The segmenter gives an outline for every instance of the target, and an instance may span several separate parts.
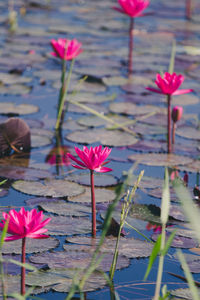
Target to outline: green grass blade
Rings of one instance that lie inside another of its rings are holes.
[[[152,250],[151,256],[150,256],[148,265],[144,278],[144,280],[146,280],[150,272],[154,262],[155,262],[155,260],[160,252],[161,244],[161,235],[159,235],[157,241],[156,241]]]

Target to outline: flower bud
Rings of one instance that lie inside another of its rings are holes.
[[[180,106],[175,106],[172,111],[171,117],[172,117],[173,122],[175,122],[175,123],[181,119],[183,112],[183,108]]]

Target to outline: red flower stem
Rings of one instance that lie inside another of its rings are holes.
[[[173,122],[172,129],[172,144],[175,144],[175,136],[176,124],[177,123]]]
[[[133,65],[132,67],[133,61],[133,39],[134,35],[133,37],[134,31],[134,18],[132,17],[130,17],[130,21],[129,34],[129,50],[128,67],[128,75],[130,76],[132,74],[133,70]]]
[[[168,111],[168,126],[167,139],[167,143],[168,153],[171,153],[171,95],[167,95],[167,99]]]
[[[21,267],[21,295],[25,295],[25,267]],[[26,239],[25,236],[22,240],[22,251],[21,262],[24,263],[25,263],[25,259],[26,243]]]
[[[191,15],[192,9],[191,8],[192,4],[192,0],[186,0],[186,17],[187,19],[191,19]]]
[[[94,182],[94,170],[90,170],[90,178],[91,188],[91,192],[92,208],[92,237],[96,237],[96,208],[95,199]]]

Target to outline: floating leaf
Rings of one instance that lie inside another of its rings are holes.
[[[178,128],[177,132],[175,133],[178,135],[185,138],[197,140],[200,140],[200,130],[193,127],[188,127],[190,126],[186,127]]]
[[[129,258],[134,258],[147,257],[151,254],[152,248],[153,247],[151,243],[148,243],[137,239],[121,237],[119,243],[119,254],[125,256]],[[97,237],[95,240],[89,237],[83,237],[79,236],[81,237],[73,237],[67,238],[68,243],[69,242],[78,244],[78,248],[81,249],[82,246],[89,245],[94,247],[97,246],[100,239]],[[101,248],[102,253],[103,252],[114,253],[115,246],[116,242],[116,238],[114,237],[107,237],[104,242]],[[64,248],[66,247],[68,246],[64,246]]]
[[[117,113],[129,115],[142,115],[153,112],[160,112],[164,109],[162,108],[157,106],[153,106],[147,105],[145,106],[133,104],[134,103],[129,102],[123,103],[125,102],[114,102],[116,103],[111,103],[109,107],[110,111],[114,113]]]
[[[33,181],[26,181],[20,180],[13,183],[13,188],[23,193],[40,196],[57,197],[63,197],[74,196],[80,194],[84,192],[84,188],[83,188],[79,185],[76,183],[70,182],[66,180],[57,180],[51,179],[43,182],[44,183]]]
[[[80,205],[72,203],[69,203],[63,200],[57,200],[45,198],[40,199],[37,198],[35,202],[31,202],[32,204],[35,203],[35,204],[40,206],[45,211],[60,215],[67,216],[77,216],[75,217],[87,216],[91,212],[91,208],[85,205]],[[28,202],[29,204],[30,202],[30,201]]]
[[[180,165],[184,165],[189,163],[192,162],[192,159],[188,157],[184,156],[177,155],[173,154],[167,154],[153,153],[147,154],[149,153],[145,154],[134,154],[128,157],[131,161],[139,161],[140,164],[148,165],[153,166],[171,166],[176,165],[174,166]]]
[[[95,187],[95,199],[96,203],[106,202],[110,202],[114,200],[116,196],[115,192],[114,191],[109,189],[99,188]],[[85,191],[83,194],[73,197],[69,197],[68,200],[72,202],[89,203],[91,203],[91,190],[89,187],[85,187]],[[107,177],[103,179],[105,180],[105,182],[107,181]],[[95,184],[96,186],[96,182],[95,180]]]
[[[188,249],[194,247],[196,247],[198,243],[194,239],[181,236],[175,235],[175,236],[172,242],[171,247],[179,248],[183,248]],[[154,233],[151,237],[154,241],[156,241],[159,235],[159,234]],[[169,235],[168,233],[167,236],[167,240],[169,236]]]
[[[112,125],[111,123],[106,121],[106,120],[101,118],[97,116],[86,116],[86,117],[79,118],[77,122],[81,125],[89,127],[98,127],[106,125],[106,126],[111,127]],[[130,119],[124,116],[114,115],[106,115],[107,117],[111,119],[117,123],[122,124],[126,122],[130,121]]]
[[[38,112],[39,108],[37,106],[29,104],[21,104],[17,105],[13,103],[9,102],[1,102],[0,105],[0,113],[3,114],[23,115],[24,115]]]
[[[92,103],[97,104],[106,102],[114,100],[115,96],[114,94],[112,95],[96,95],[92,93],[80,92],[82,93],[75,93],[77,94],[73,96],[73,93],[71,96],[69,93],[68,98],[69,96],[72,101],[76,101],[82,103]]]
[[[109,174],[102,174],[96,173],[95,176],[94,183],[95,181],[95,186],[103,187],[106,186],[112,186],[117,184],[118,182],[118,180],[113,175]],[[89,172],[84,172],[86,173],[73,174],[65,178],[67,179],[67,180],[76,182],[82,185],[85,185],[90,186],[90,177],[88,173]]]
[[[0,153],[1,155],[8,154],[13,150],[18,153],[19,152],[26,151],[30,150],[31,143],[30,136],[30,131],[29,127],[26,123],[26,122],[21,119],[17,118],[10,118],[5,122],[1,124],[0,125]]]
[[[6,166],[0,165],[0,173],[4,175],[2,176],[9,179],[15,179],[15,180],[19,179],[30,180],[34,180],[44,178],[51,178],[52,176],[53,175],[49,172],[45,170],[34,169],[32,168],[28,168],[17,166]]]
[[[171,290],[170,293],[172,296],[176,296],[182,299],[184,299],[193,300],[193,296],[189,288],[182,289],[181,287],[181,289]],[[199,297],[200,295],[200,289],[198,289],[199,293]]]
[[[84,251],[78,249],[77,245],[76,248],[72,245],[68,245],[68,247],[66,247],[65,251],[59,252],[61,251],[51,252],[52,253],[47,252],[42,254],[37,254],[28,258],[33,263],[39,264],[43,264],[47,263],[49,267],[50,268],[54,268],[58,269],[59,268],[64,269],[62,268],[77,269],[85,269],[89,267],[94,250],[93,248],[87,247],[88,249]],[[110,253],[104,253],[103,257],[98,268],[99,269],[105,272],[109,271],[112,259],[112,254]],[[130,263],[129,259],[125,256],[119,255],[118,258],[117,269],[128,267]],[[99,257],[103,254],[101,251]]]
[[[27,238],[26,249],[26,253],[34,253],[46,251],[58,247],[59,243],[59,242],[57,239],[49,237],[50,238],[42,239],[37,239]],[[21,249],[22,239],[18,240],[6,242],[3,244],[2,251],[3,254],[7,254],[12,253],[17,254],[21,254]]]
[[[68,235],[81,234],[90,233],[91,231],[91,222],[89,219],[83,218],[79,218],[69,217],[67,218],[63,216],[51,216],[51,220],[49,224],[45,227],[48,229],[48,234],[51,235]]]
[[[85,144],[89,144],[93,143],[98,142],[106,146],[113,146],[117,147],[131,145],[137,142],[137,140],[135,137],[128,133],[117,130],[113,131],[109,131],[104,129],[90,129],[83,132],[81,131],[75,131],[67,135],[65,138],[70,141]]]

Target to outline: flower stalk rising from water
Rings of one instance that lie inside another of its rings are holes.
[[[92,206],[92,236],[96,238],[96,205],[95,201],[94,180],[94,171],[102,173],[113,171],[110,168],[103,166],[109,162],[110,161],[105,161],[109,155],[111,151],[111,149],[107,147],[106,146],[103,150],[101,144],[100,146],[87,148],[85,145],[83,148],[83,150],[81,150],[77,147],[75,147],[75,150],[80,160],[76,159],[72,154],[68,153],[68,156],[77,164],[72,164],[72,166],[78,169],[89,169],[90,171],[91,196]]]
[[[42,239],[50,237],[47,235],[42,235],[48,230],[43,228],[45,226],[50,222],[51,218],[48,218],[42,221],[43,217],[43,212],[37,212],[36,208],[29,211],[25,211],[24,207],[22,207],[19,212],[18,212],[13,209],[8,212],[10,213],[2,212],[4,220],[1,220],[0,229],[3,230],[7,220],[8,222],[8,226],[7,233],[11,235],[5,238],[5,241],[11,241],[15,240],[22,239],[22,252],[21,261],[24,265],[25,261],[26,245],[26,238]],[[25,295],[25,267],[21,267],[21,295]]]
[[[146,89],[157,93],[166,95],[167,97],[167,112],[168,110],[167,117],[167,152],[171,154],[171,103],[171,99],[172,95],[179,95],[188,93],[194,91],[191,89],[179,89],[184,80],[184,76],[182,75],[177,75],[176,73],[170,74],[169,72],[165,72],[162,78],[160,74],[157,74],[155,82],[158,88],[147,87]]]
[[[143,12],[149,5],[150,1],[148,0],[118,0],[120,7],[114,7],[112,8],[130,17],[129,36],[129,46],[128,65],[128,70],[129,76],[131,75],[133,70],[132,66],[133,46],[134,25],[134,18],[138,17],[143,16]]]
[[[75,39],[71,40],[59,38],[57,41],[53,39],[52,41],[51,39],[51,44],[55,52],[51,52],[52,55],[61,59],[62,61],[62,66],[61,85],[58,104],[57,113],[57,118],[55,128],[57,130],[61,128],[64,121],[65,111],[66,113],[67,107],[66,102],[66,98],[71,77],[73,67],[74,63],[74,59],[83,51],[81,48],[82,44],[80,43]],[[66,61],[71,61],[70,67],[67,78],[66,75]]]

